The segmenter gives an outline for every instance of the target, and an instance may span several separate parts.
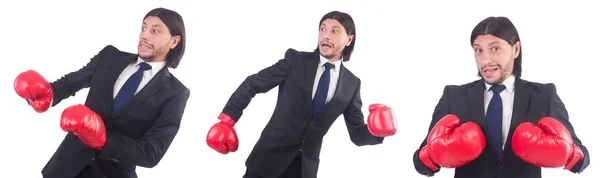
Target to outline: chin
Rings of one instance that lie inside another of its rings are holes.
[[[494,77],[492,78],[484,78],[484,81],[486,81],[486,83],[490,84],[494,85],[492,84],[497,84],[501,83],[500,77]]]
[[[139,53],[138,56],[139,57],[143,59],[148,59],[152,57],[152,56],[147,54]]]
[[[322,50],[324,49],[319,48],[319,53],[323,55],[326,54],[326,51]]]
[[[152,50],[143,48],[138,48],[138,54],[148,56],[152,54]]]
[[[320,55],[321,55],[327,58],[333,56],[335,55],[330,52],[328,53],[329,52],[320,51]]]

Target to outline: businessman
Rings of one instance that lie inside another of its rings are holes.
[[[414,153],[413,160],[416,171],[423,175],[432,176],[442,168],[455,168],[455,178],[541,178],[541,168],[555,168],[560,167],[574,173],[580,173],[589,165],[590,159],[589,152],[576,135],[573,127],[570,122],[565,106],[557,94],[556,86],[552,83],[542,84],[521,79],[522,48],[520,38],[514,24],[507,17],[489,17],[480,22],[472,31],[470,40],[481,79],[467,84],[446,86],[433,114],[427,137]]]
[[[156,8],[147,13],[143,20],[139,37],[138,54],[121,51],[110,45],[106,46],[81,69],[70,73],[51,83],[47,82],[39,73],[29,70],[18,75],[14,84],[17,94],[28,101],[35,111],[42,113],[48,110],[50,106],[56,106],[62,100],[74,95],[83,88],[90,88],[85,104],[77,104],[66,108],[62,113],[60,121],[61,128],[68,133],[52,157],[42,171],[43,178],[136,178],[136,166],[151,168],[158,164],[176,135],[179,127],[190,92],[178,79],[169,72],[168,68],[176,68],[180,62],[185,50],[185,28],[182,18],[177,12],[163,8]]]
[[[256,94],[266,92],[279,85],[277,106],[269,122],[264,129],[259,140],[250,154],[246,162],[247,170],[243,178],[316,178],[319,162],[319,158],[323,137],[337,118],[343,115],[352,142],[357,146],[381,144],[386,136],[394,135],[396,131],[395,120],[391,109],[383,104],[373,104],[369,106],[370,114],[367,119],[368,126],[363,117],[360,90],[361,80],[345,67],[342,61],[349,61],[356,40],[355,25],[350,15],[337,11],[332,11],[323,16],[319,23],[318,47],[312,52],[300,52],[290,48],[285,52],[285,57],[273,65],[247,77],[231,96],[226,105],[218,117],[220,121],[211,127],[207,135],[207,144],[216,151],[225,154],[236,151],[238,147],[238,140],[237,135],[233,127],[240,118],[244,110]]]

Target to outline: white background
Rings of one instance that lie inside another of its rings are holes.
[[[417,2],[325,0],[313,1],[219,1],[207,2],[170,0],[154,1],[56,1],[2,1],[0,14],[1,54],[4,64],[0,90],[3,116],[0,125],[0,177],[41,177],[40,171],[52,155],[66,134],[59,127],[59,117],[63,109],[73,104],[84,103],[88,89],[83,90],[43,114],[36,113],[13,91],[13,80],[19,73],[29,69],[35,69],[51,81],[83,66],[106,45],[111,44],[122,50],[136,52],[137,39],[143,16],[154,7],[165,7],[179,12],[184,18],[187,34],[187,50],[179,68],[171,71],[192,90],[179,133],[161,163],[152,169],[138,167],[138,175],[143,178],[158,177],[242,177],[245,170],[244,162],[272,113],[276,102],[277,88],[255,97],[236,126],[240,141],[239,151],[224,156],[206,146],[206,134],[231,94],[246,77],[282,58],[286,49],[293,48],[304,51],[312,51],[317,45],[318,21],[326,13],[335,9],[352,14],[357,26],[357,41],[351,61],[345,64],[351,71],[362,79],[363,110],[366,117],[368,104],[378,102],[386,104],[394,109],[399,123],[397,135],[385,139],[382,145],[357,147],[350,141],[342,116],[337,120],[324,138],[318,175],[325,178],[340,177],[422,177],[414,169],[411,157],[426,135],[432,113],[445,85],[466,83],[477,79],[474,56],[469,43],[471,29],[487,16],[507,16],[514,22],[521,36],[523,49],[523,78],[530,81],[555,83],[579,137],[591,152],[592,164],[579,176],[559,168],[542,170],[545,178],[597,178],[600,173],[595,160],[600,152],[596,129],[599,96],[598,71],[600,31],[598,5],[573,1],[534,3],[522,1],[473,1],[460,3],[444,1],[421,1]],[[435,177],[444,178],[453,177],[453,170],[444,169]]]

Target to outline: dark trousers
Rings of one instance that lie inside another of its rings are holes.
[[[281,175],[276,178],[301,178],[302,176],[302,163],[301,161],[302,155],[300,151],[296,156],[292,162]],[[253,174],[253,173],[248,170],[246,170],[246,172],[243,178],[265,178]]]

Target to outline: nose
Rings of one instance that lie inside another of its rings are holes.
[[[319,38],[319,42],[325,42],[329,40],[329,38],[323,35],[320,35]]]
[[[490,53],[489,55],[487,52],[484,52],[479,55],[479,59],[482,63],[483,64],[487,64],[485,65],[492,63],[493,61],[491,59]]]
[[[327,40],[331,39],[330,38],[330,33],[327,31],[321,31],[319,34],[320,38],[322,41]]]
[[[149,33],[146,29],[146,31],[141,31],[140,34],[140,39],[145,40],[147,40],[149,35]]]

